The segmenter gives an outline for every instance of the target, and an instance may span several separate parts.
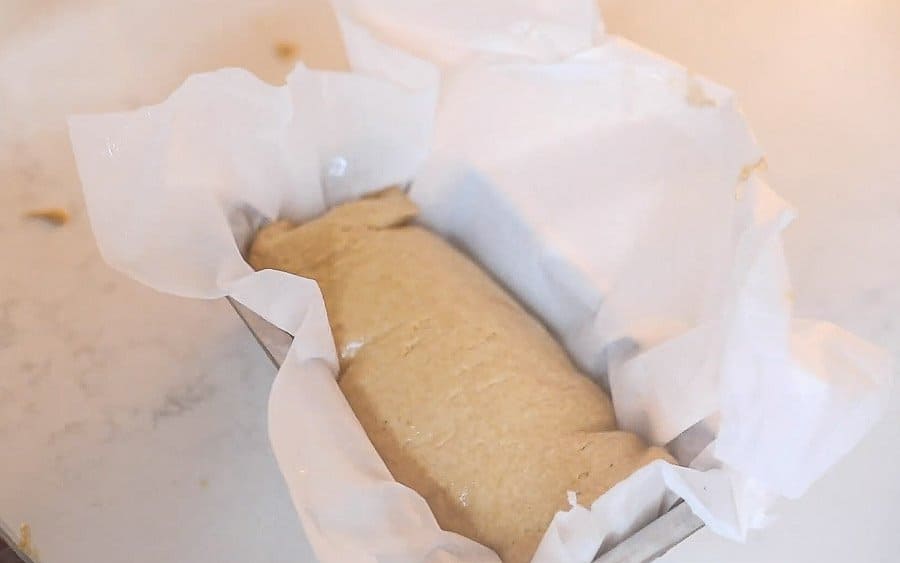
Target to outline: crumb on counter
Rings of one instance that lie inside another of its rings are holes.
[[[299,53],[299,47],[294,43],[286,41],[278,41],[274,47],[274,53],[280,60],[291,61],[296,59]]]
[[[60,226],[65,224],[69,221],[70,217],[68,210],[62,207],[50,207],[48,208],[42,208],[31,210],[25,213],[25,217],[44,220],[54,225]]]
[[[199,486],[204,489],[208,488],[209,484],[209,480],[205,478],[198,480],[198,482]]]
[[[23,523],[20,525],[19,538],[16,545],[17,549],[23,554],[35,561],[38,559],[38,552],[33,543],[31,529],[30,525],[27,523]]]

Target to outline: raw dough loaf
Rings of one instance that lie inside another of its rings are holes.
[[[506,563],[528,562],[555,512],[568,508],[567,491],[576,491],[579,503],[587,505],[638,468],[656,459],[672,460],[662,448],[648,448],[637,435],[617,430],[611,402],[601,389],[573,367],[566,353],[545,328],[472,261],[425,228],[411,223],[418,211],[399,189],[335,207],[319,218],[298,226],[280,220],[260,230],[249,256],[254,269],[275,268],[316,280],[321,287],[341,364],[339,384],[356,415],[395,479],[423,495],[443,529],[457,532],[493,548]]]

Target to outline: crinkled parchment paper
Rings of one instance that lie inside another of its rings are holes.
[[[764,523],[765,509],[778,496],[796,497],[863,436],[881,410],[889,368],[887,355],[833,325],[791,318],[792,296],[780,236],[794,212],[768,188],[759,173],[765,161],[729,91],[618,38],[605,35],[590,0],[539,2],[535,0],[470,1],[344,0],[335,3],[352,71],[344,74],[297,67],[283,87],[269,86],[243,70],[229,69],[192,76],[163,103],[131,112],[70,118],[71,135],[93,228],[104,258],[124,273],[161,291],[203,299],[231,295],[296,337],[273,386],[269,413],[271,441],[305,530],[321,561],[497,561],[493,552],[461,536],[441,531],[422,498],[392,479],[336,386],[337,363],[321,294],[313,281],[274,271],[253,272],[240,253],[260,221],[277,217],[307,220],[333,204],[391,184],[408,184],[427,224],[468,251],[544,319],[583,367],[610,388],[621,425],[673,450],[685,468],[655,461],[593,503],[556,515],[534,559],[540,562],[585,561],[661,513],[679,496],[716,532],[736,539]]]

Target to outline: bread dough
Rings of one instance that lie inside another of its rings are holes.
[[[579,503],[586,505],[637,469],[655,459],[672,460],[662,448],[649,448],[637,435],[617,430],[611,401],[599,387],[575,369],[566,353],[544,327],[476,264],[433,233],[412,222],[418,211],[400,190],[390,191],[335,207],[317,219],[298,226],[280,220],[262,229],[251,247],[250,262],[255,269],[279,269],[316,280],[322,291],[341,364],[340,388],[395,479],[423,495],[443,529],[457,532],[494,549],[506,563],[528,562],[555,513],[568,508],[567,491],[576,491]]]

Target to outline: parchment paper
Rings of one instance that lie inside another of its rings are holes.
[[[335,1],[352,71],[348,73],[314,71],[298,66],[284,87],[269,86],[239,68],[192,76],[163,103],[131,112],[70,118],[71,136],[93,228],[102,253],[111,265],[157,290],[199,299],[231,295],[296,338],[273,386],[269,408],[270,439],[307,535],[321,562],[498,561],[490,549],[439,529],[422,497],[392,480],[336,385],[337,363],[322,298],[314,281],[275,271],[253,272],[240,255],[256,226],[279,216],[304,221],[334,204],[392,184],[406,185],[423,211],[423,221],[473,255],[549,325],[583,368],[611,390],[620,425],[672,450],[685,468],[655,461],[585,508],[577,506],[555,517],[533,561],[539,562],[587,561],[653,518],[680,497],[717,533],[737,539],[765,523],[765,509],[779,496],[796,497],[858,441],[881,412],[890,365],[888,355],[830,324],[791,318],[792,294],[779,235],[795,214],[762,180],[763,157],[729,91],[618,38],[605,35],[591,1]]]

